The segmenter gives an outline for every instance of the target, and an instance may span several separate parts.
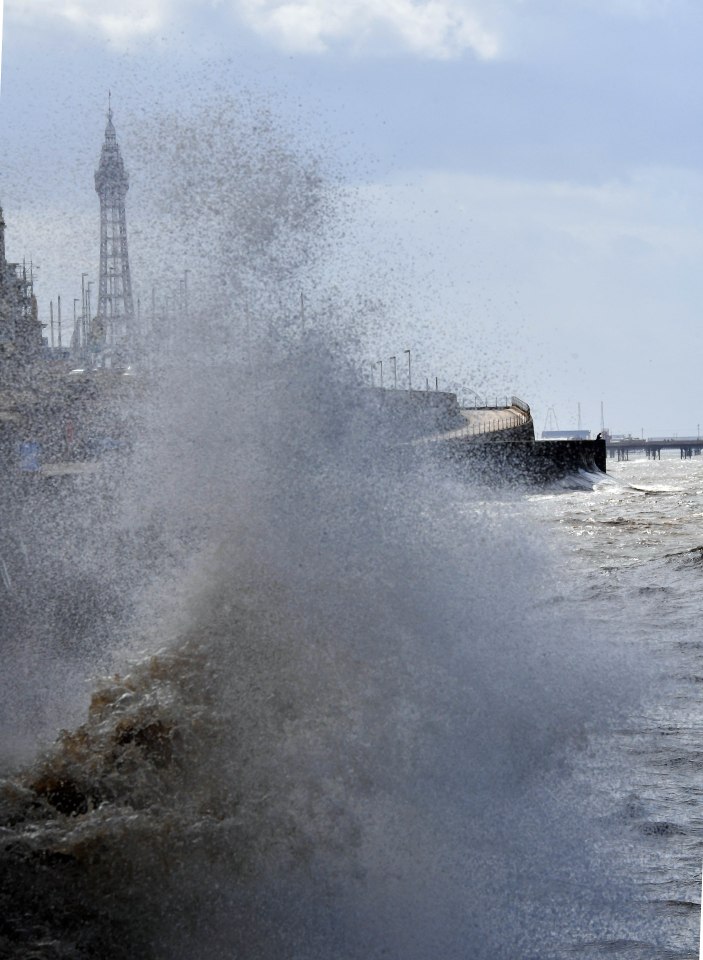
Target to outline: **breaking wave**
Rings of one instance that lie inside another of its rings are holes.
[[[0,794],[0,954],[20,958],[248,958],[396,958],[404,960],[563,956],[566,945],[617,929],[627,900],[614,875],[609,835],[569,776],[591,732],[605,727],[636,691],[636,670],[605,636],[548,603],[557,568],[548,544],[516,512],[425,462],[410,463],[383,420],[372,392],[362,387],[336,313],[283,335],[267,312],[276,292],[269,267],[264,277],[247,276],[247,310],[235,305],[208,325],[209,303],[186,318],[191,334],[145,377],[134,460],[116,472],[106,497],[79,503],[105,551],[103,574],[125,601],[106,626],[98,611],[75,644],[95,664],[113,658],[112,675],[95,686],[86,717],[18,772],[7,773]],[[216,197],[220,178],[199,158],[200,183]],[[278,158],[288,182],[306,172],[289,157]],[[73,636],[69,617],[56,643]],[[37,667],[51,672],[57,655]]]

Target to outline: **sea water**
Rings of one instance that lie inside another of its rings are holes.
[[[591,622],[598,623],[614,644],[627,643],[658,670],[655,682],[625,723],[598,742],[592,743],[580,775],[610,800],[612,814],[636,840],[626,861],[636,883],[643,913],[655,918],[660,930],[670,931],[657,952],[647,943],[611,946],[617,956],[697,956],[703,784],[701,774],[703,715],[701,708],[701,654],[699,577],[701,570],[700,524],[703,517],[703,464],[699,458],[682,459],[676,449],[653,461],[635,455],[627,462],[608,461],[609,479],[588,489],[531,496],[529,508],[549,530],[558,529],[567,573],[555,604],[580,608]]]

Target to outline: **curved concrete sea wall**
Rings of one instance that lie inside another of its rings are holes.
[[[605,440],[549,441],[501,439],[492,441],[476,442],[445,441],[438,449],[440,456],[458,466],[469,475],[481,480],[512,482],[544,483],[583,471],[591,473],[606,472]]]

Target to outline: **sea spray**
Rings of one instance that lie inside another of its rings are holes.
[[[563,956],[566,944],[609,928],[624,902],[591,822],[570,784],[570,769],[591,732],[610,722],[639,688],[631,662],[594,629],[547,604],[555,575],[552,551],[509,504],[444,474],[440,467],[413,456],[385,419],[381,400],[356,371],[351,348],[357,333],[339,327],[340,310],[317,315],[315,325],[283,324],[271,306],[307,261],[304,252],[288,271],[252,250],[247,253],[246,295],[223,306],[204,298],[180,318],[184,334],[151,363],[138,416],[134,456],[109,488],[109,512],[93,504],[115,579],[129,607],[108,629],[119,672],[95,688],[87,719],[2,787],[0,944],[8,955],[20,957],[183,958],[481,958]],[[198,163],[199,188],[221,228],[220,199],[232,186],[214,164]],[[258,190],[249,197],[249,224],[256,224]],[[194,229],[206,248],[209,215]],[[226,250],[218,262],[238,276]],[[275,170],[296,171],[289,154]]]
[[[87,723],[5,790],[10,888],[3,893],[17,904],[9,935],[33,950],[57,939],[77,956],[428,956],[506,957],[517,943],[548,957],[541,923],[563,880],[601,889],[583,822],[576,828],[563,781],[570,748],[612,710],[613,683],[622,665],[579,623],[559,622],[540,606],[553,559],[511,511],[421,464],[410,476],[398,469],[374,405],[356,383],[340,384],[340,373],[314,344],[302,344],[248,382],[236,370],[205,381],[197,394],[184,392],[175,413],[182,432],[150,436],[149,448],[164,478],[179,476],[176,488],[136,469],[129,497],[151,480],[150,508],[159,512],[162,539],[181,534],[187,517],[192,556],[141,599],[141,644],[163,647],[96,692]],[[562,945],[582,908],[583,890],[573,899],[562,892]],[[221,390],[233,379],[240,384],[237,408],[223,409]],[[174,369],[169,376],[164,417],[174,416]],[[210,432],[202,426],[213,409],[219,417]],[[219,424],[223,414],[228,425],[224,445]]]

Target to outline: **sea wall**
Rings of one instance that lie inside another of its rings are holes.
[[[482,480],[514,482],[544,483],[584,470],[588,472],[606,472],[606,457],[605,440],[591,440],[540,441],[534,440],[495,440],[488,442],[469,442],[458,440],[451,440],[441,445],[440,455],[460,467],[463,472]]]

